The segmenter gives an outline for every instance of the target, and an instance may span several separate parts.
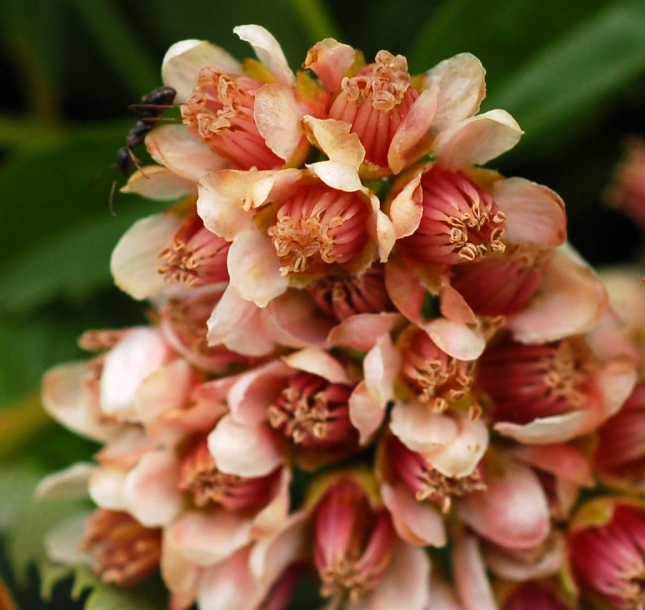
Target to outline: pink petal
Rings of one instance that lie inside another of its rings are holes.
[[[195,510],[184,513],[179,519],[169,526],[168,533],[172,545],[189,560],[200,566],[209,566],[225,559],[250,542],[251,520],[221,508],[209,510]]]
[[[503,471],[484,477],[489,489],[482,492],[475,492],[463,497],[457,501],[457,512],[467,525],[483,537],[499,545],[514,549],[522,549],[536,546],[545,540],[550,530],[550,520],[549,509],[546,497],[537,477],[530,468],[514,462],[508,462]]]
[[[156,371],[148,377],[144,381],[138,389],[135,398],[135,408],[137,415],[137,420],[148,426],[152,424],[165,413],[187,406],[191,390],[197,382],[196,375],[191,366],[184,359],[178,358]]]
[[[258,58],[274,75],[279,83],[291,86],[295,79],[294,75],[289,66],[282,50],[276,39],[264,28],[258,25],[244,25],[235,27],[233,31],[243,40],[251,44]]]
[[[494,425],[495,431],[504,436],[512,438],[523,444],[535,445],[545,445],[564,442],[583,434],[588,427],[590,413],[584,411],[574,411],[561,415],[537,419],[525,425],[500,422]]]
[[[374,434],[380,427],[385,417],[386,412],[385,403],[379,402],[369,389],[365,381],[361,381],[357,385],[350,396],[348,403],[350,420],[352,424],[359,432],[359,443],[364,446],[372,440]]]
[[[601,420],[603,421],[617,413],[632,392],[637,381],[638,375],[635,364],[631,358],[627,357],[619,357],[607,363],[597,374],[596,382],[601,394],[602,408]]]
[[[385,267],[385,279],[387,291],[398,311],[412,322],[419,322],[423,319],[421,313],[426,297],[426,290],[414,271],[406,261],[399,257],[391,257]]]
[[[170,124],[157,127],[149,133],[145,140],[146,146],[152,157],[156,162],[164,166],[172,172],[190,183],[196,183],[202,176],[213,171],[223,169],[228,165],[228,161],[214,153],[207,145],[188,132],[184,126],[179,124]]]
[[[459,425],[453,418],[448,415],[433,413],[424,404],[416,403],[396,404],[391,413],[390,428],[403,444],[411,450],[426,454],[448,445],[459,435]]]
[[[254,302],[258,307],[264,307],[273,299],[283,294],[289,286],[289,278],[280,273],[281,263],[271,240],[257,229],[250,228],[237,235],[229,250],[228,263],[231,284],[243,299]]]
[[[388,164],[394,174],[400,173],[405,167],[418,158],[427,150],[429,142],[428,132],[437,108],[439,92],[438,87],[433,86],[421,92],[408,111],[393,137],[388,150]]]
[[[127,506],[127,511],[146,527],[159,527],[168,525],[181,511],[183,507],[183,496],[178,487],[178,483],[181,466],[173,450],[162,450],[150,451],[142,457],[137,465],[128,474],[124,482],[123,493],[123,499]]]
[[[271,429],[267,425],[251,426],[243,426],[233,421],[230,415],[226,415],[219,422],[208,438],[208,446],[220,470],[225,473],[234,474],[245,477],[257,477],[267,475],[283,463],[284,459],[282,452]]]
[[[442,318],[438,318],[427,322],[418,324],[428,335],[436,345],[448,355],[458,359],[468,361],[477,359],[482,353],[485,347],[486,342],[483,334],[479,329],[471,327],[457,321],[453,321]]]
[[[478,111],[481,102],[485,96],[485,71],[480,61],[473,55],[469,53],[461,53],[441,62],[423,74],[423,85],[426,89],[433,85],[437,85],[439,90],[438,107],[432,122],[432,132],[439,133],[452,125],[473,115]]]
[[[449,285],[444,285],[441,292],[440,309],[442,314],[449,320],[463,324],[477,324],[477,318],[472,310],[460,293]]]
[[[137,194],[143,197],[155,200],[168,201],[172,201],[196,192],[196,183],[186,179],[162,166],[152,165],[137,170],[130,176],[126,185],[120,189],[120,192]]]
[[[595,484],[589,462],[578,449],[572,446],[561,444],[550,444],[552,445],[537,446],[523,445],[516,447],[512,451],[513,455],[537,469],[545,471],[573,482],[580,486],[591,487]]]
[[[264,139],[268,147],[281,159],[288,160],[294,155],[304,135],[301,125],[301,115],[296,103],[293,92],[290,88],[277,83],[263,85],[255,94],[254,115],[255,122],[260,134]]]
[[[385,484],[381,486],[381,494],[384,504],[388,509],[392,517],[394,526],[400,538],[409,543],[418,546],[424,546],[429,545],[439,547],[444,547],[447,541],[444,519],[437,509],[428,503],[419,502],[404,484],[399,483],[393,486]]]
[[[252,532],[254,537],[261,538],[271,534],[277,531],[284,526],[287,520],[289,512],[291,499],[289,486],[291,482],[291,472],[288,467],[282,467],[277,491],[269,503],[257,514],[253,520],[253,528]]]
[[[170,610],[185,610],[193,604],[196,594],[198,578],[202,570],[182,554],[181,550],[174,542],[171,528],[163,529],[162,552],[160,563],[161,574],[164,582],[172,594]]]
[[[492,195],[501,210],[506,216],[506,233],[505,238],[514,242],[532,243],[543,246],[554,247],[561,245],[566,239],[566,230],[567,220],[562,199],[553,191],[546,187],[521,178],[511,178],[494,182]]]
[[[195,77],[199,69],[206,66],[213,66],[232,74],[239,74],[241,70],[240,63],[222,49],[206,41],[192,40],[184,40],[171,46],[164,58],[162,64],[162,77],[165,85],[172,87],[177,91],[176,103],[183,102],[189,97],[195,86]]]
[[[158,256],[162,249],[170,243],[181,222],[177,216],[167,213],[163,213],[144,218],[134,223],[120,239],[112,253],[110,263],[110,269],[117,286],[132,297],[139,300],[157,297],[168,288],[162,276],[157,270],[160,264]]]
[[[480,552],[477,538],[473,535],[461,533],[456,539],[456,543],[454,547],[452,565],[453,565],[455,581],[459,595],[463,602],[465,610],[500,610],[494,598],[490,583],[486,574],[486,569]]]
[[[523,343],[543,343],[558,340],[576,334],[580,334],[590,331],[604,315],[608,306],[608,298],[604,287],[591,268],[567,248],[560,248],[554,252],[542,269],[543,281],[538,291],[523,309],[507,317],[507,326],[513,333],[515,339]]]
[[[204,571],[200,577],[197,598],[199,608],[206,610],[255,610],[260,607],[265,591],[259,591],[257,585],[250,571],[249,562],[249,549],[245,548],[239,551],[224,561]]]
[[[229,284],[207,322],[208,331],[207,335],[208,345],[214,345],[223,344],[229,349],[248,356],[261,356],[269,354],[274,348],[274,342],[267,334],[264,321],[260,314],[261,311],[255,303],[242,299],[235,288]]]
[[[265,309],[263,318],[265,322],[268,333],[277,344],[294,348],[313,347],[327,347],[327,337],[333,322],[327,318],[320,315],[313,301],[307,297],[304,291],[289,290],[282,295],[272,300]]]
[[[514,119],[505,111],[499,109],[490,111],[462,121],[440,133],[435,142],[433,148],[434,154],[437,158],[437,164],[447,169],[458,169],[468,165],[483,164],[509,150],[516,144],[523,133]]]
[[[312,348],[307,348],[283,357],[283,361],[289,366],[324,378],[331,383],[351,384],[352,381],[344,366],[327,352],[323,350]]]
[[[85,388],[83,380],[87,373],[85,362],[62,364],[47,371],[43,379],[43,388],[42,399],[44,407],[51,416],[67,428],[91,439],[105,442],[118,433],[122,426],[111,421],[107,422],[98,408],[92,408],[94,401]]]
[[[356,60],[356,52],[351,46],[340,43],[331,38],[327,38],[313,45],[308,52],[306,60],[303,66],[306,69],[310,69],[320,78],[323,85],[328,91],[334,91],[340,87],[343,78],[352,66]]]
[[[369,596],[369,610],[391,610],[395,608],[404,608],[408,610],[424,610],[427,606],[429,599],[429,590],[428,583],[430,575],[430,561],[426,552],[422,549],[410,546],[402,542],[397,542],[390,563],[376,587]]]
[[[334,327],[329,333],[328,342],[335,346],[340,346],[366,352],[370,350],[381,336],[390,332],[402,322],[402,317],[396,313],[366,313],[350,316]]]

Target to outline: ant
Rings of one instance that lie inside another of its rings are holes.
[[[142,97],[140,103],[129,105],[128,109],[141,117],[127,134],[125,145],[117,151],[116,160],[113,166],[116,170],[112,184],[109,200],[109,207],[111,214],[115,215],[113,200],[117,182],[117,172],[121,172],[126,178],[135,167],[140,168],[140,163],[133,151],[134,148],[144,143],[146,135],[160,122],[164,120],[160,115],[168,109],[174,107],[173,103],[177,94],[176,90],[170,87],[159,87]]]

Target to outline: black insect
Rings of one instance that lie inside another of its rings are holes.
[[[112,184],[109,200],[109,210],[114,216],[113,200],[118,177],[116,172],[120,172],[127,178],[134,168],[140,168],[140,162],[134,153],[134,149],[144,143],[146,135],[160,122],[166,120],[160,116],[168,109],[174,107],[174,102],[176,95],[176,90],[170,87],[160,87],[143,96],[140,103],[129,105],[129,110],[141,117],[127,134],[125,145],[117,151],[116,160],[113,166],[116,170]]]

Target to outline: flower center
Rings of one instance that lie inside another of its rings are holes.
[[[549,344],[530,346],[507,341],[499,343],[483,354],[478,363],[478,381],[494,402],[496,419],[522,424],[541,418],[563,414],[584,405],[586,400],[584,387],[592,365],[585,357],[584,346],[566,340]]]
[[[419,400],[429,405],[434,412],[440,413],[445,411],[451,403],[461,400],[468,394],[474,379],[475,362],[457,360],[439,349],[424,332],[419,332],[402,354],[402,374]]]
[[[266,503],[278,475],[278,470],[264,477],[246,478],[237,475],[224,473],[219,470],[208,448],[206,436],[192,442],[189,452],[185,455],[182,463],[178,486],[180,490],[188,492],[196,506],[202,508],[212,504],[219,504],[230,510],[240,510],[257,507]]]
[[[174,236],[171,244],[159,253],[158,257],[165,262],[158,268],[158,273],[162,274],[166,282],[179,282],[190,288],[203,285],[227,281],[229,277],[227,267],[227,257],[230,244],[204,227],[203,222],[196,212],[191,212],[184,220]]]
[[[342,273],[325,276],[310,287],[310,291],[317,305],[328,315],[339,321],[359,313],[375,313],[394,310],[386,289],[384,279],[384,265],[376,264],[359,276]]]
[[[254,167],[260,169],[269,169],[283,165],[283,161],[269,149],[257,128],[254,117],[255,93],[263,84],[249,77],[226,74],[213,67],[202,67],[196,75],[196,86],[188,100],[181,107],[183,122],[190,131],[204,142],[216,153],[228,159],[245,170]]]
[[[351,393],[351,386],[327,382],[324,378],[308,373],[300,373],[289,379],[287,386],[269,410],[269,422],[272,427],[279,430],[296,444],[308,448],[322,448],[339,444],[352,444],[356,442],[356,432],[349,419],[348,399]]]
[[[98,509],[87,520],[86,529],[81,548],[91,556],[92,569],[99,574],[104,582],[120,585],[131,585],[141,581],[158,567],[161,554],[161,530],[146,528],[126,513],[102,509]]]
[[[311,185],[298,190],[292,198],[285,202],[278,212],[277,221],[268,231],[282,265],[281,272],[283,276],[293,273],[319,273],[327,269],[329,265],[348,263],[356,256],[367,240],[365,225],[368,214],[367,207],[357,195],[331,189],[322,185]]]
[[[401,240],[400,243],[407,255],[414,259],[429,263],[447,264],[452,265],[475,261],[484,257],[490,253],[501,253],[505,251],[505,245],[501,240],[505,230],[504,225],[506,217],[489,194],[466,178],[458,173],[432,169],[422,177],[423,198],[422,202],[423,212],[419,226],[414,234]]]

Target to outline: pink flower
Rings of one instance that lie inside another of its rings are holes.
[[[564,442],[593,430],[609,417],[617,412],[635,384],[635,366],[628,357],[617,357],[604,362],[601,355],[593,353],[583,337],[575,337],[541,345],[523,345],[504,337],[488,348],[478,362],[477,381],[491,400],[491,415],[496,422],[495,427],[500,433],[529,444],[547,444]]]
[[[514,587],[506,597],[502,605],[500,606],[501,610],[567,610],[571,607],[562,599],[562,595],[557,593],[554,587],[545,582],[526,582]]]
[[[629,610],[636,610],[645,604],[645,591],[643,585],[645,574],[645,514],[641,505],[629,500],[602,498],[583,506],[575,518],[570,529],[569,542],[569,552],[572,573],[583,594],[597,595],[613,607]]]

